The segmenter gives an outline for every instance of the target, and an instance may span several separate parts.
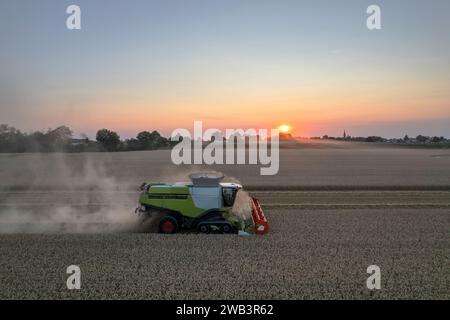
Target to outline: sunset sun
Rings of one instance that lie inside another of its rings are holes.
[[[278,128],[278,130],[282,133],[287,133],[291,130],[291,126],[290,126],[286,124],[282,124],[284,125],[280,125]]]

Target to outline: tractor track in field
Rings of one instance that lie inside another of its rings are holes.
[[[282,186],[264,185],[245,185],[245,190],[252,192],[298,192],[343,191],[450,191],[450,185],[286,185]],[[65,185],[60,185],[56,184],[51,186],[43,185],[36,185],[32,186],[28,185],[0,186],[0,194],[14,192],[25,192],[29,193],[34,192],[71,192],[75,191],[82,192],[98,191],[98,186],[74,186],[69,188]],[[128,186],[119,186],[106,192],[136,193],[137,189],[135,186]]]
[[[450,204],[371,204],[294,204],[286,203],[268,204],[262,203],[261,206],[268,209],[293,209],[324,210],[328,209],[332,210],[341,209],[420,209],[450,209]],[[108,204],[92,204],[82,205],[62,203],[57,203],[53,204],[34,204],[16,205],[12,204],[0,205],[0,216],[2,210],[8,210],[8,208],[20,208],[29,209],[32,211],[37,211],[41,209],[56,207],[70,207],[76,209],[81,209],[86,208],[87,212],[96,211],[101,208],[107,210],[109,206]],[[121,205],[125,212],[127,207],[128,209],[135,208],[125,205]]]
[[[317,209],[381,209],[385,208],[446,209],[450,209],[450,191],[422,190],[401,191],[395,190],[384,191],[376,190],[350,191],[329,191],[277,190],[249,190],[250,195],[256,197],[260,200],[263,207],[270,208]],[[134,191],[95,191],[51,190],[43,191],[36,190],[32,191],[0,191],[0,213],[11,208],[17,208],[39,210],[49,207],[68,206],[75,208],[87,208],[88,211],[100,208],[117,207],[131,210],[136,207],[139,193]]]

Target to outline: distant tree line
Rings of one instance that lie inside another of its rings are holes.
[[[442,136],[430,136],[418,135],[415,137],[410,137],[406,135],[402,138],[384,138],[380,136],[357,137],[353,137],[348,135],[341,137],[336,137],[325,135],[321,137],[314,137],[311,139],[333,140],[344,141],[367,142],[383,143],[400,144],[450,144],[450,140]]]
[[[98,130],[94,141],[85,136],[81,138],[73,138],[73,132],[68,126],[62,126],[44,131],[38,131],[31,133],[25,133],[13,127],[6,124],[0,124],[0,153],[48,152],[93,152],[110,151],[108,152],[123,151],[151,150],[167,148],[178,142],[170,142],[170,140],[162,136],[156,131],[143,131],[137,134],[136,138],[121,140],[120,136],[115,132],[107,129]]]

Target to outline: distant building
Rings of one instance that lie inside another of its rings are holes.
[[[83,138],[79,139],[75,138],[71,138],[73,139],[70,139],[70,144],[73,146],[85,144],[89,143],[89,139],[87,138]]]

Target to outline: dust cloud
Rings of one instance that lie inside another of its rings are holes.
[[[249,195],[246,191],[242,190],[239,190],[236,196],[236,199],[234,205],[232,209],[232,213],[239,218],[244,219],[242,220],[247,220],[251,218],[252,207],[251,206],[251,200]]]
[[[84,155],[81,161],[71,162],[71,157],[63,154],[41,155],[36,154],[24,169],[30,174],[27,183],[16,190],[2,190],[0,194],[0,233],[101,233],[133,230],[138,220],[133,211],[133,205],[137,200],[137,192],[127,192],[122,189],[120,183],[107,173],[108,163],[107,158],[92,157],[88,154]],[[16,168],[10,168],[13,174]]]

